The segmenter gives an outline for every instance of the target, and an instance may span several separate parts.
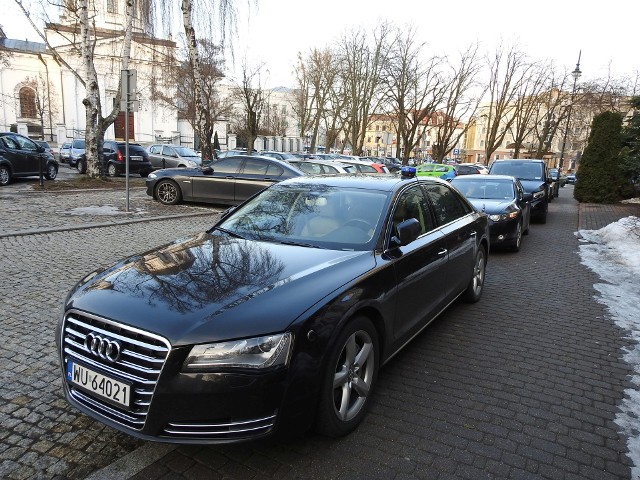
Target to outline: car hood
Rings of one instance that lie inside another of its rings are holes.
[[[541,180],[520,180],[523,188],[526,193],[533,193],[539,191],[544,190],[545,186],[545,182]]]
[[[65,309],[74,308],[164,336],[175,346],[254,336],[282,331],[308,309],[334,291],[375,266],[375,258],[370,251],[339,251],[244,240],[216,234],[202,233],[126,259],[105,270],[92,273],[75,286],[67,299]]]
[[[484,212],[490,215],[495,214],[503,213],[512,203],[513,199],[508,200],[500,199],[479,199],[471,198],[467,200],[469,200],[477,210]]]

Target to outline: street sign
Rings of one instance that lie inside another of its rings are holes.
[[[453,154],[456,155],[460,154],[460,149],[456,148],[453,149]]]
[[[138,111],[139,107],[139,103],[136,99],[137,95],[137,70],[133,69],[129,70],[121,70],[121,92],[120,111]]]

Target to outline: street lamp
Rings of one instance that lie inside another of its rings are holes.
[[[580,69],[580,64],[581,52],[580,50],[577,64],[575,70],[571,73],[574,79],[573,87],[570,100],[570,103],[568,107],[567,120],[565,131],[563,136],[563,140],[561,149],[561,153],[558,168],[561,175],[562,171],[567,137],[570,124],[571,115],[576,89],[577,82],[580,77],[582,73]]]

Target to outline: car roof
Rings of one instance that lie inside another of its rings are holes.
[[[489,174],[490,175],[484,174],[473,174],[467,175],[458,176],[451,180],[453,182],[457,182],[475,180],[489,181],[494,180],[502,180],[517,181],[517,178],[509,175]]]
[[[421,183],[448,184],[450,183],[437,178],[429,177],[406,177],[395,174],[340,174],[336,175],[308,175],[292,179],[284,180],[282,184],[301,183],[311,185],[320,185],[339,188],[359,188],[384,191],[395,191],[411,182],[415,183],[419,182]]]
[[[543,159],[497,159],[492,162],[494,163],[511,163],[526,162],[545,163]]]

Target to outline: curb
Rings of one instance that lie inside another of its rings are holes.
[[[0,238],[14,237],[31,235],[80,230],[106,227],[119,225],[123,225],[147,222],[180,218],[185,218],[208,215],[218,215],[222,212],[203,212],[199,213],[195,213],[170,215],[120,221],[95,223],[88,223],[83,225],[62,227],[42,228],[37,228],[11,232],[5,233],[0,233]]]

